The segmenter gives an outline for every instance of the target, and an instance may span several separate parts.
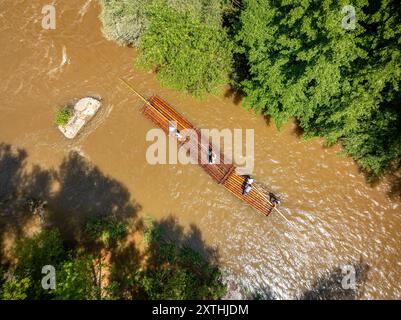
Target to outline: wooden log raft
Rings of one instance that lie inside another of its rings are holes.
[[[198,136],[197,145],[190,144],[191,140],[181,141],[177,140],[179,146],[186,142],[190,149],[197,148],[197,159],[194,159],[216,182],[222,185],[233,194],[260,212],[267,216],[272,212],[274,206],[271,202],[270,193],[266,192],[265,188],[256,182],[253,185],[252,189],[247,195],[243,195],[243,191],[246,179],[246,177],[238,175],[234,164],[226,164],[224,154],[216,150],[214,146],[209,143],[204,146],[200,130],[195,127],[166,102],[157,96],[152,96],[145,104],[142,109],[143,114],[167,134],[169,133],[169,122],[175,122],[178,130],[182,131],[185,129],[193,129]],[[202,163],[201,159],[207,159],[210,147],[218,157],[220,161],[215,161],[218,163]]]

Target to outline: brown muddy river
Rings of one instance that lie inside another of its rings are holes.
[[[135,50],[118,46],[102,38],[98,3],[94,0],[53,1],[57,10],[57,30],[43,30],[41,24],[41,9],[50,1],[36,0],[0,0],[0,142],[27,151],[27,166],[36,165],[43,170],[58,170],[62,162],[72,151],[76,151],[103,174],[127,189],[130,198],[141,206],[140,215],[149,215],[158,220],[172,216],[188,231],[192,225],[199,229],[200,235],[207,245],[217,249],[228,278],[252,290],[259,289],[272,294],[277,298],[298,298],[311,289],[319,278],[345,265],[362,263],[369,266],[361,298],[401,298],[400,278],[401,274],[401,208],[399,200],[389,196],[387,183],[369,185],[352,160],[338,155],[339,147],[324,148],[321,140],[303,141],[293,124],[288,124],[280,132],[262,117],[245,111],[236,97],[226,94],[219,97],[211,96],[198,100],[172,90],[161,88],[154,75],[133,69]],[[147,96],[158,93],[198,127],[215,128],[253,128],[255,132],[255,176],[283,199],[281,209],[290,223],[276,213],[267,218],[246,205],[216,184],[199,167],[192,165],[167,165],[151,166],[146,162],[145,153],[149,142],[145,141],[146,132],[153,127],[139,112],[141,102],[118,81],[119,77],[125,77],[140,92]],[[66,141],[54,124],[54,114],[58,107],[76,98],[90,95],[103,98],[103,110],[74,142]],[[81,200],[96,204],[97,199],[83,199],[91,184],[81,184],[76,190],[71,190],[71,204],[82,195]]]

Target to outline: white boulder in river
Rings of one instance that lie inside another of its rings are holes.
[[[86,123],[92,119],[92,118],[97,112],[101,106],[101,102],[95,98],[87,97],[80,100],[75,104],[73,112],[73,116],[71,117],[66,125],[62,125],[58,126],[59,130],[69,139],[75,138],[78,133]]]

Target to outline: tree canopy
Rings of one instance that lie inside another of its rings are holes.
[[[279,127],[292,116],[297,118],[307,137],[324,136],[329,144],[341,140],[345,152],[353,156],[363,168],[373,174],[381,174],[394,165],[399,165],[401,157],[400,110],[399,106],[401,71],[401,37],[400,10],[395,1],[373,1],[361,0],[353,1],[356,15],[355,29],[343,27],[343,21],[348,18],[342,11],[349,1],[323,0],[269,1],[243,0],[244,9],[240,16],[240,24],[237,40],[240,46],[240,50],[246,57],[248,68],[248,78],[242,81],[241,86],[246,95],[245,106],[272,117]]]
[[[100,16],[103,26],[102,31],[107,39],[115,41],[121,45],[125,45],[138,47],[142,36],[148,26],[149,20],[149,15],[148,8],[158,3],[162,7],[168,7],[180,12],[184,12],[194,19],[199,20],[208,25],[217,27],[221,25],[222,21],[222,0],[216,0],[206,1],[198,0],[100,0],[102,10]]]
[[[145,11],[148,0],[100,0],[102,8],[101,16],[100,17],[104,27],[102,29],[103,33],[107,39],[115,41],[121,45],[138,46],[142,34],[147,25],[147,19]]]
[[[232,47],[226,32],[222,27],[221,22],[222,17],[220,11],[215,11],[211,5],[215,3],[218,9],[218,1],[211,1],[209,5],[201,7],[202,10],[194,10],[192,6],[183,6],[178,9],[171,6],[166,2],[160,1],[149,8],[149,26],[143,35],[140,46],[140,54],[138,64],[147,69],[154,68],[157,72],[157,76],[163,85],[188,92],[195,95],[200,95],[205,92],[217,92],[219,87],[227,82],[227,76],[231,69],[232,57],[231,53]]]
[[[93,219],[89,221],[84,231],[91,242],[81,241],[78,245],[67,250],[60,233],[57,228],[42,231],[34,236],[21,239],[14,248],[16,263],[11,265],[7,270],[0,268],[0,299],[9,300],[34,300],[38,299],[73,300],[116,299],[219,299],[225,294],[225,287],[221,281],[221,274],[218,264],[207,259],[189,247],[183,247],[169,241],[165,241],[159,228],[152,223],[145,229],[145,238],[147,245],[142,255],[136,249],[116,241],[126,237],[126,223],[115,218],[107,219],[100,217],[98,223]],[[42,289],[42,267],[48,265],[54,266],[56,273],[56,281],[54,290]],[[104,230],[114,234],[104,241]],[[93,240],[99,240],[100,247],[93,247]],[[112,256],[107,263],[102,263],[104,256]]]

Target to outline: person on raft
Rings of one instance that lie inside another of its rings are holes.
[[[183,137],[182,135],[176,127],[172,122],[169,122],[169,134],[172,136],[176,136],[180,141]]]
[[[281,204],[281,202],[276,196],[271,193],[270,194],[270,201],[273,205],[275,207]]]
[[[249,193],[252,189],[252,185],[254,181],[254,180],[249,174],[246,178],[243,191],[243,195],[248,195]]]
[[[211,147],[210,146],[208,153],[208,160],[209,164],[214,164],[217,157],[215,153],[213,151]]]

